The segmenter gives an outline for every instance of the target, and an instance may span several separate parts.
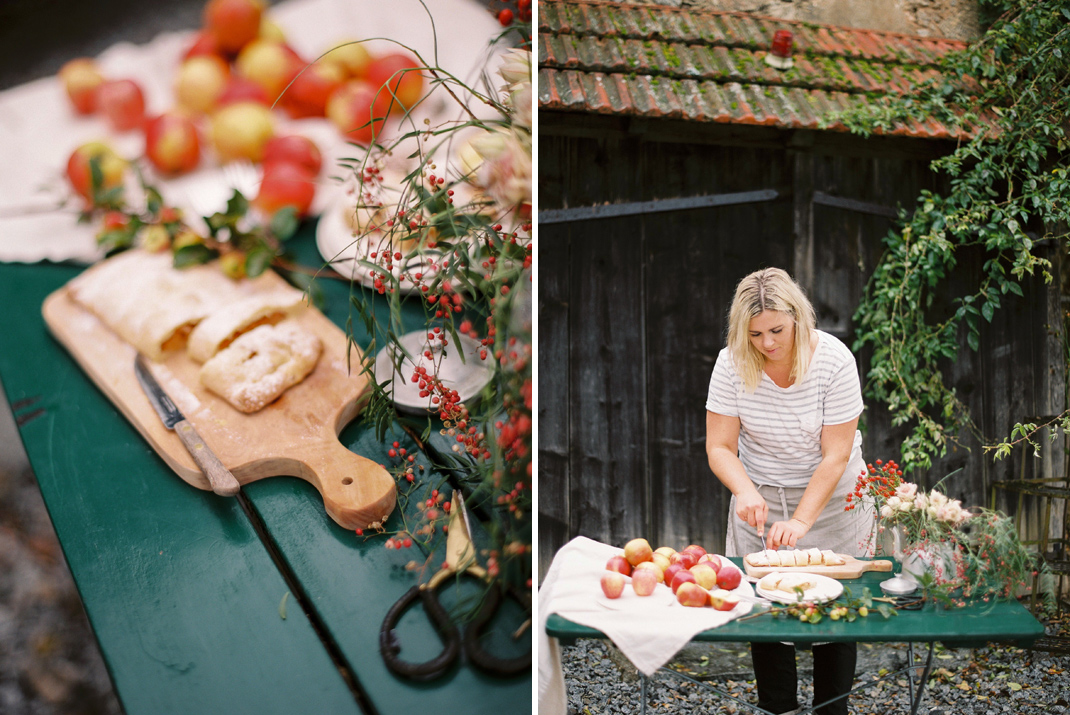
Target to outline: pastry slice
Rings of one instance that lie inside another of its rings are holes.
[[[821,552],[823,565],[830,566],[843,565],[846,563],[843,557],[830,550],[822,550]]]
[[[152,359],[160,360],[166,352],[183,348],[192,328],[214,310],[240,297],[242,292],[214,266],[196,266],[180,270],[173,267],[171,253],[154,254],[138,250],[130,250],[97,264],[70,282],[68,291],[71,298],[94,314],[124,340]]]
[[[787,550],[778,552],[780,557],[782,567],[793,567],[797,565],[796,556],[796,551],[792,551]]]
[[[262,325],[275,325],[300,310],[304,293],[295,289],[281,288],[267,293],[257,294],[241,299],[214,311],[200,322],[190,333],[187,348],[188,356],[202,364],[228,346],[240,335]]]
[[[770,565],[768,557],[764,551],[759,551],[747,555],[746,559],[749,564],[755,567],[767,567]]]
[[[275,400],[287,389],[303,380],[314,368],[323,347],[319,338],[292,321],[284,321],[276,325],[262,325],[240,336],[204,364],[200,373],[201,383],[242,412],[251,413],[261,409]]]
[[[795,573],[784,575],[777,584],[776,589],[788,593],[794,593],[794,588],[800,588],[804,591],[814,587],[814,583],[804,575]]]
[[[820,565],[823,563],[821,550],[817,548],[811,548],[806,551],[808,558],[808,565]]]
[[[771,573],[760,579],[758,584],[760,588],[766,591],[772,591],[777,590],[778,585],[784,574],[775,573]]]

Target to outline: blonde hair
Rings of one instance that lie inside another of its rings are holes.
[[[754,392],[761,379],[766,357],[753,346],[749,335],[751,319],[768,310],[784,313],[794,320],[794,334],[791,379],[796,380],[805,375],[810,360],[816,322],[814,309],[800,286],[783,270],[776,268],[766,268],[747,275],[738,283],[729,314],[728,348],[747,392]]]

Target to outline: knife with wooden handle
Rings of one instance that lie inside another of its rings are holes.
[[[136,378],[149,399],[150,403],[166,427],[175,431],[194,460],[208,479],[214,493],[223,496],[233,496],[239,493],[240,485],[234,476],[220,461],[169,397],[152,374],[143,355],[138,353],[134,365]]]

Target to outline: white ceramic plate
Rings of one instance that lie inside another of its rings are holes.
[[[316,243],[321,256],[339,273],[370,288],[374,287],[376,272],[361,264],[360,260],[375,262],[369,255],[389,248],[389,241],[379,234],[370,234],[366,236],[354,237],[345,217],[348,203],[340,198],[333,203],[323,212],[316,229]],[[422,255],[407,257],[394,264],[391,271],[395,278],[399,279],[399,292],[404,295],[420,292],[418,285],[411,279],[418,273],[422,275],[425,282],[430,281],[438,270],[429,259],[437,260],[441,255],[434,251],[424,251]]]
[[[438,362],[437,375],[446,386],[457,391],[462,402],[466,402],[479,394],[493,377],[493,358],[481,359],[479,353],[482,346],[479,342],[464,335],[459,335],[460,345],[451,341],[445,349],[446,355],[440,357],[436,348],[431,359],[426,358],[425,352],[428,348],[427,329],[404,334],[398,341],[413,360],[403,356],[400,373],[396,368],[391,345],[383,347],[377,354],[374,367],[377,384],[387,380],[393,380],[393,399],[398,409],[417,414],[425,414],[429,411],[438,412],[438,406],[431,403],[429,397],[420,397],[420,386],[410,380],[416,368],[423,366],[431,373],[435,367],[433,363]],[[464,361],[459,357],[459,351],[463,351]]]
[[[816,585],[804,591],[803,601],[822,603],[838,598],[843,592],[843,585],[839,581],[822,575],[804,572],[792,572],[792,574],[805,577]],[[759,596],[784,604],[793,604],[798,602],[797,593],[763,588],[763,580],[781,574],[777,571],[761,578],[756,585],[756,591]]]

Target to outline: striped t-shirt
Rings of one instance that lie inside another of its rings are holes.
[[[737,454],[754,484],[788,487],[806,487],[821,459],[821,426],[846,423],[861,415],[864,405],[854,356],[842,342],[828,333],[817,331],[818,343],[805,376],[787,388],[778,387],[766,373],[753,393],[747,393],[727,347],[720,352],[712,374],[706,406],[708,411],[741,419]],[[857,476],[865,467],[861,452],[861,433],[856,431],[851,455],[845,475]]]

